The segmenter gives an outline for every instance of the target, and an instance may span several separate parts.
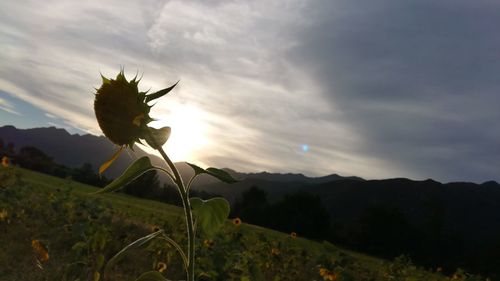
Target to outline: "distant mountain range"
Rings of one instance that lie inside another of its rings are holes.
[[[7,125],[0,128],[0,137],[6,143],[11,142],[15,144],[16,150],[26,146],[34,146],[53,158],[56,163],[65,165],[71,167],[79,167],[85,163],[90,163],[96,171],[100,165],[106,161],[118,148],[105,137],[88,134],[81,135],[68,133],[65,129],[50,127],[26,129],[18,129],[13,126]],[[316,184],[345,179],[362,180],[361,178],[355,177],[344,177],[334,174],[322,177],[307,177],[302,174],[294,174],[290,173],[284,174],[263,172],[259,173],[243,173],[234,171],[226,168],[227,171],[237,178],[247,180],[251,182],[256,181],[288,183],[293,186],[300,184]],[[143,156],[148,155],[153,163],[157,165],[164,165],[163,160],[156,156],[147,153],[136,145],[133,152],[129,150],[121,155],[105,173],[109,177],[113,178],[118,176],[136,159]],[[217,184],[218,181],[208,176],[200,176],[193,185],[197,188],[204,186]],[[176,163],[176,165],[186,178],[192,174],[191,168],[183,162]]]

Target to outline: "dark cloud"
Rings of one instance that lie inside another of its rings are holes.
[[[426,1],[344,1],[318,2],[310,10],[309,17],[317,17],[317,21],[300,32],[300,45],[287,54],[295,63],[314,73],[323,87],[323,93],[335,108],[343,113],[343,122],[350,125],[365,141],[360,153],[385,159],[389,163],[387,169],[404,167],[406,175],[418,177],[433,177],[445,180],[485,180],[490,178],[499,179],[500,130],[497,121],[500,117],[498,106],[500,102],[500,38],[497,31],[500,21],[498,14],[500,3],[493,1]]]

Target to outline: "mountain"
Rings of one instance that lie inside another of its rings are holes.
[[[15,149],[18,150],[25,146],[33,146],[39,149],[49,156],[53,158],[54,162],[71,167],[79,167],[85,163],[90,163],[96,169],[110,157],[117,150],[116,146],[104,137],[100,137],[88,134],[82,135],[69,133],[63,129],[53,127],[26,129],[18,129],[12,126],[4,126],[0,128],[0,137],[6,143],[12,142],[15,146]],[[126,152],[121,155],[106,172],[105,174],[111,177],[116,177],[122,173],[133,160],[147,154],[138,147],[134,152]],[[154,159],[155,163],[160,159]]]
[[[56,163],[65,165],[71,167],[79,167],[85,163],[89,163],[93,166],[95,170],[110,157],[118,148],[106,138],[102,136],[97,136],[89,134],[70,134],[64,129],[52,127],[25,129],[18,129],[13,126],[7,126],[0,127],[0,138],[6,143],[12,142],[18,150],[25,146],[34,146],[53,158]],[[263,173],[240,173],[229,169],[225,169],[236,178],[243,179],[247,183],[266,181],[271,183],[275,182],[284,183],[288,183],[293,186],[300,185],[306,183],[322,183],[334,180],[347,179],[336,174],[317,178],[307,177],[301,174],[282,174],[262,172]],[[109,177],[113,178],[118,176],[136,159],[146,155],[150,157],[153,164],[163,166],[164,164],[163,160],[156,156],[147,153],[139,147],[135,146],[133,151],[128,150],[121,155],[105,173]],[[200,175],[192,185],[197,188],[209,185],[217,184],[218,180],[206,175]],[[185,162],[175,163],[186,182],[193,173],[191,169]],[[168,182],[168,178],[162,177],[164,181]],[[352,179],[357,179],[362,180],[353,176]]]

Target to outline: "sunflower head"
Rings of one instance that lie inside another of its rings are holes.
[[[145,139],[145,129],[147,124],[153,120],[149,115],[151,107],[145,102],[146,96],[146,92],[139,92],[138,87],[139,80],[135,78],[130,81],[127,80],[122,69],[114,80],[102,77],[103,81],[95,96],[94,107],[95,112],[98,123],[104,134],[108,138],[114,143],[120,146],[128,145],[130,147],[141,138]]]
[[[242,222],[240,218],[238,217],[236,218],[235,218],[232,220],[233,224],[237,226],[241,225]]]
[[[137,142],[143,139],[152,147],[156,149],[160,148],[167,140],[170,135],[170,127],[165,127],[158,129],[148,127],[147,124],[154,120],[149,114],[152,107],[148,103],[168,93],[176,86],[178,82],[171,86],[155,93],[150,94],[138,91],[138,84],[140,80],[136,80],[137,76],[128,82],[122,69],[118,74],[115,79],[109,79],[101,75],[102,79],[102,84],[95,94],[94,107],[95,112],[98,123],[105,136],[121,148],[114,155],[99,168],[100,174],[109,167],[114,160],[118,157],[123,147],[127,146],[131,148]]]
[[[9,167],[10,163],[10,159],[6,156],[3,156],[1,161],[1,165],[6,168]]]

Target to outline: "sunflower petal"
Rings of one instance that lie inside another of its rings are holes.
[[[99,175],[101,175],[104,171],[108,169],[111,164],[116,160],[122,151],[123,150],[123,146],[121,146],[118,151],[115,152],[111,157],[111,158],[101,165],[99,169]]]

